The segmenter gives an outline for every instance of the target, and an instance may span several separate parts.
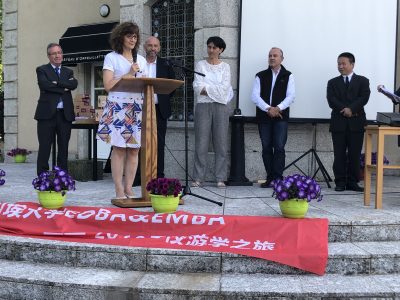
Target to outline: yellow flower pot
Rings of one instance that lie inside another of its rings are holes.
[[[38,191],[38,200],[42,207],[49,209],[57,209],[63,207],[65,201],[66,195],[66,193],[62,194],[62,192],[48,191]]]
[[[172,195],[170,196],[158,195],[154,194],[150,194],[151,203],[153,208],[156,213],[171,213],[175,212],[179,204],[179,195],[176,197]]]
[[[280,208],[283,216],[289,218],[304,218],[308,210],[308,205],[309,207],[307,200],[301,199],[287,199],[289,200],[279,201]]]
[[[24,163],[26,160],[26,155],[20,154],[18,154],[14,156],[14,161],[17,163]]]

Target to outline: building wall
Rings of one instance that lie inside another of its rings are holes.
[[[21,1],[3,0],[5,17],[4,36],[4,49],[3,60],[6,75],[4,84],[5,92],[5,151],[18,146],[36,151],[38,147],[36,132],[36,122],[33,118],[39,93],[35,71],[37,66],[48,63],[46,47],[49,42],[57,42],[68,27],[94,23],[118,21],[120,13],[120,5],[119,0],[100,0],[82,1],[78,0],[62,1],[44,0],[40,1],[28,0]],[[84,93],[83,66],[73,68],[79,83],[78,88],[74,93]],[[77,153],[78,135],[75,129],[71,138],[70,152]],[[99,8],[101,4],[108,4],[110,8],[110,15],[106,18],[99,16]]]
[[[33,150],[37,148],[36,135],[36,122],[32,119],[38,95],[35,71],[36,66],[47,62],[46,49],[47,42],[57,40],[69,26],[91,23],[115,21],[134,21],[139,25],[142,35],[142,43],[151,32],[151,6],[156,0],[84,1],[76,0],[62,1],[44,0],[40,1],[28,0],[21,1],[3,0],[4,10],[4,48],[3,59],[5,71],[5,150],[16,146],[25,147]],[[227,42],[227,47],[221,58],[231,65],[232,83],[236,95],[237,89],[237,78],[239,31],[239,0],[193,0],[195,5],[195,61],[206,58],[206,39],[212,35],[220,35]],[[290,124],[286,156],[287,164],[294,160],[311,148],[315,130],[316,148],[321,159],[328,172],[332,175],[332,144],[327,124],[317,124],[315,128],[310,124]],[[166,145],[166,175],[183,179],[185,175],[184,167],[185,149],[183,122],[169,122]],[[265,173],[261,157],[261,147],[256,124],[245,124],[245,141],[246,173],[249,180],[265,179]],[[400,164],[400,158],[397,138],[387,139],[385,152],[391,163]],[[316,169],[315,162],[309,154],[296,164],[303,171],[313,175]],[[194,145],[193,123],[189,123],[188,155],[189,159],[189,177],[192,173]],[[111,15],[106,19],[99,17],[98,8],[103,2],[111,6]],[[71,154],[77,153],[77,143],[82,144],[83,135],[74,133],[71,143]],[[213,171],[213,154],[211,144],[210,147],[207,180],[214,180]],[[83,67],[76,67],[75,72],[80,82],[78,93],[86,92],[83,88]],[[53,15],[46,14],[46,22],[43,21],[43,12],[48,10],[59,12]],[[285,174],[299,171],[296,167],[292,166]],[[397,59],[397,75],[400,70],[400,59]],[[236,103],[236,96],[231,103],[233,109]],[[397,76],[397,86],[400,85],[400,76]],[[240,98],[241,102],[250,100]],[[269,49],[265,49],[266,58]],[[139,53],[143,54],[142,45]]]

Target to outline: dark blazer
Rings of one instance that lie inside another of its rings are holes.
[[[156,77],[158,78],[162,78],[175,79],[175,75],[174,71],[172,67],[165,59],[158,57],[157,56],[156,71]],[[171,115],[171,104],[170,99],[174,92],[170,93],[172,94],[157,94],[158,100],[158,106],[160,110],[161,115],[164,119],[168,119]]]
[[[336,77],[328,81],[327,92],[327,98],[329,106],[332,110],[331,114],[330,131],[333,132],[338,132],[345,131],[348,124],[350,131],[359,131],[363,132],[366,124],[366,117],[364,107],[367,103],[370,95],[369,80],[365,77],[358,75],[354,73],[351,80],[348,88],[346,88],[344,81],[343,76]],[[353,116],[349,118],[343,116],[340,112],[345,107],[352,109]]]
[[[49,62],[48,64],[37,67],[36,71],[40,94],[34,118],[37,120],[44,120],[53,118],[56,113],[58,104],[60,97],[62,98],[64,110],[65,120],[73,122],[75,118],[73,103],[72,99],[71,90],[76,89],[78,82],[74,77],[73,72],[71,69],[62,66],[60,70],[60,79],[51,64]],[[57,84],[53,83],[57,81]]]

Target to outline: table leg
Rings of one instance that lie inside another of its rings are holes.
[[[371,164],[371,160],[372,140],[372,134],[367,129],[365,136],[366,141],[365,146],[365,156],[364,177],[364,205],[366,206],[370,206],[371,181],[371,169],[367,166]]]
[[[94,128],[93,131],[93,181],[97,181],[98,180],[97,173],[98,175],[97,164],[97,143],[96,136],[97,128]]]
[[[382,208],[382,204],[383,182],[383,166],[384,144],[384,138],[385,134],[379,130],[378,129],[377,152],[376,173],[376,188],[375,203],[375,207],[376,209],[380,209]]]

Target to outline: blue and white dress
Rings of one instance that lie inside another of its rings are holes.
[[[97,134],[97,138],[117,147],[128,148],[140,148],[141,146],[142,107],[144,98],[142,93],[137,93],[117,92],[111,91],[108,95],[107,99],[99,125]],[[125,58],[116,52],[112,52],[106,55],[103,66],[103,70],[109,70],[114,72],[114,78],[120,78],[129,72],[132,64]],[[146,61],[143,56],[137,55],[137,62],[141,70],[145,70]]]

